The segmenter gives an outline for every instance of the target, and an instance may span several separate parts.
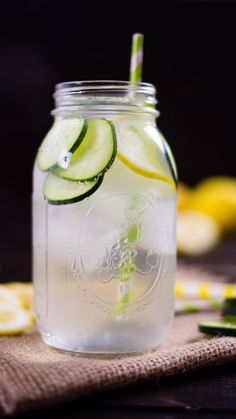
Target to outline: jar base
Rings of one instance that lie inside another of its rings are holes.
[[[100,339],[94,337],[85,341],[76,342],[72,343],[68,341],[61,342],[63,341],[55,336],[48,333],[41,333],[43,342],[52,348],[61,352],[73,354],[87,357],[87,356],[115,357],[123,355],[129,356],[133,354],[133,356],[152,351],[158,348],[162,343],[166,335],[169,328],[169,324],[164,326],[154,338],[152,333],[150,334],[150,338],[145,340],[143,334],[138,335],[134,333],[131,337],[124,336],[117,339],[108,340]]]

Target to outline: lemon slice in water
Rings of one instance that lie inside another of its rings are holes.
[[[29,312],[28,312],[22,308],[16,306],[6,302],[0,302],[0,335],[9,335],[18,334],[24,331],[28,327],[32,324],[32,318]]]
[[[168,152],[166,148],[161,134],[153,125],[146,121],[140,121],[133,117],[127,117],[113,122],[117,133],[118,147],[117,156],[125,165],[138,174],[148,178],[160,180],[168,183],[175,188],[176,186],[176,181],[174,171],[168,159]]]

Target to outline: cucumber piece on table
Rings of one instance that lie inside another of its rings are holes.
[[[84,137],[86,133],[88,124],[87,125],[87,120],[79,119],[61,119],[55,121],[52,127],[46,136],[41,145],[38,152],[37,159],[38,167],[43,171],[53,170],[52,169],[58,166],[68,167],[72,153],[77,149]]]
[[[88,180],[92,180],[109,168],[113,162],[116,155],[117,144],[115,131],[112,123],[105,119],[88,119],[88,129],[84,139],[71,158],[69,167],[65,169],[60,167],[55,169],[54,173],[58,176],[65,179],[81,181]]]
[[[49,173],[46,178],[44,185],[44,195],[50,204],[59,205],[74,203],[82,200],[88,197],[94,193],[102,183],[103,176],[99,176],[99,178],[95,180],[84,182],[79,182],[66,180],[56,176],[52,173]]]
[[[212,335],[219,335],[232,336],[236,336],[236,323],[227,321],[228,320],[220,320],[218,321],[212,321],[200,322],[198,326],[200,331],[200,332]]]
[[[234,316],[236,320],[236,298],[228,298],[224,300],[222,310],[222,315],[223,317],[230,316]]]

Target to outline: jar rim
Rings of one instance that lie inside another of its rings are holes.
[[[157,103],[155,86],[150,83],[141,82],[135,83],[127,81],[103,80],[87,80],[83,81],[76,81],[64,82],[56,84],[54,96],[56,107],[52,114],[56,116],[71,116],[81,114],[85,115],[93,113],[94,114],[129,113],[139,113],[152,114],[159,117],[159,113],[155,108]]]
[[[81,91],[101,90],[108,91],[108,90],[113,91],[118,91],[118,90],[141,93],[149,95],[156,95],[156,89],[154,85],[150,83],[144,82],[138,82],[136,83],[128,81],[116,80],[83,80],[81,81],[75,81],[61,82],[55,85],[55,95],[76,93],[76,92]]]

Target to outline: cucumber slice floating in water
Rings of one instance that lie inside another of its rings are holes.
[[[86,133],[88,124],[87,125],[87,120],[79,119],[62,119],[60,120],[56,120],[40,146],[38,153],[37,158],[38,167],[43,171],[47,171],[52,169],[58,166],[68,167],[72,153],[77,149],[84,137]]]
[[[111,122],[105,119],[88,119],[88,129],[82,142],[71,157],[69,168],[64,169],[60,167],[55,169],[54,173],[62,178],[76,181],[92,180],[109,168],[113,162],[116,154],[117,147],[115,130]]]
[[[79,182],[66,180],[59,177],[52,173],[49,173],[45,181],[44,188],[44,195],[50,204],[59,205],[74,203],[80,201],[93,194],[98,188],[101,184],[104,176],[100,176],[96,180],[84,182]]]

